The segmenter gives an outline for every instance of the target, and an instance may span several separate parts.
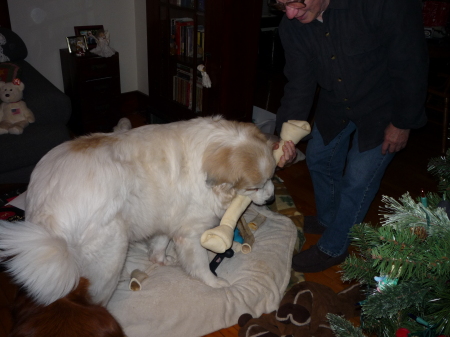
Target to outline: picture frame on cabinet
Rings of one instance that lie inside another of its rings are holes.
[[[78,56],[81,56],[85,54],[88,49],[87,41],[85,36],[80,35],[78,36],[74,36],[66,37],[66,38],[68,49],[70,53],[74,53]]]
[[[90,26],[76,26],[74,27],[75,35],[81,35],[86,37],[87,45],[89,49],[90,50],[96,47],[97,43],[94,37],[98,34],[99,31],[103,31],[104,30],[103,25],[92,25]]]

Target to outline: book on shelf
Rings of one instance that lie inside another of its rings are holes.
[[[204,11],[205,9],[205,0],[198,0],[198,10],[200,11]]]
[[[186,29],[186,36],[185,49],[186,49],[184,54],[188,57],[193,57],[194,55],[194,26],[187,26]]]
[[[198,25],[197,30],[197,58],[204,58],[204,47],[205,37],[204,26],[202,25]]]
[[[172,18],[170,21],[170,55],[181,55],[181,44],[183,31],[182,27],[188,26],[192,26],[194,23],[193,19],[188,17],[184,17],[180,18]]]
[[[181,7],[194,8],[194,4],[195,4],[194,0],[170,0],[169,3],[173,5],[176,5]]]
[[[193,70],[191,67],[178,63],[177,64],[176,75],[173,76],[173,100],[187,107],[188,109],[192,109],[192,102]]]
[[[175,39],[176,45],[177,55],[180,55],[187,56],[187,37],[188,39],[187,28],[189,27],[193,27],[194,22],[191,18],[190,20],[178,21],[175,24],[176,28],[175,29]]]

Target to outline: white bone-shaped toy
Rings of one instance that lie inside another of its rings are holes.
[[[208,230],[203,233],[200,240],[203,247],[217,253],[223,253],[232,246],[234,233],[235,228],[238,220],[252,201],[248,196],[236,195],[223,216],[219,226]],[[283,154],[282,147],[286,141],[291,141],[296,145],[300,140],[311,132],[310,124],[306,121],[289,120],[288,122],[283,123],[280,136],[281,140],[278,149],[273,152],[277,164]]]

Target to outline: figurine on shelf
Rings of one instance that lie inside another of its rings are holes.
[[[76,45],[76,55],[79,56],[84,56],[86,51],[86,47],[84,43],[85,42],[81,40],[77,40]]]
[[[109,32],[106,30],[99,30],[96,36],[93,36],[91,32],[89,32],[90,36],[94,37],[95,41],[96,41],[97,45],[95,48],[91,50],[91,52],[103,57],[110,57],[114,55],[116,51],[112,48],[109,45],[110,40],[109,36]]]

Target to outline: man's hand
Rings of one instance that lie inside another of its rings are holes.
[[[292,163],[295,159],[297,154],[295,146],[293,142],[292,141],[289,141],[285,142],[282,149],[283,149],[283,154],[280,159],[278,163],[277,163],[279,167],[283,167],[287,164],[288,164]],[[278,149],[279,145],[279,142],[278,142],[274,144],[273,149],[274,150]]]
[[[401,129],[397,128],[390,123],[386,128],[385,131],[384,141],[382,145],[382,154],[391,153],[397,152],[401,150],[406,146],[409,137],[410,129]]]

